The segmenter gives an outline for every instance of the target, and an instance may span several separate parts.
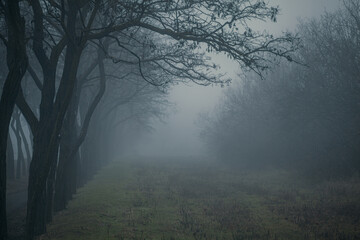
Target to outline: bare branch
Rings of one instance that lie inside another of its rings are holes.
[[[24,97],[23,92],[21,86],[16,100],[16,104],[25,118],[29,125],[32,132],[32,133],[36,133],[36,131],[38,127],[39,122],[36,116],[27,103]]]
[[[37,75],[34,70],[31,66],[30,64],[29,64],[27,69],[35,83],[35,85],[39,88],[37,89],[42,90],[43,86],[41,81]]]
[[[100,84],[98,92],[92,102],[86,114],[80,134],[67,159],[71,160],[72,158],[77,152],[79,148],[85,139],[85,138],[87,134],[91,119],[93,114],[94,114],[95,110],[104,94],[105,93],[106,85],[105,69],[103,61],[104,61],[104,53],[99,53],[98,61],[100,76]]]

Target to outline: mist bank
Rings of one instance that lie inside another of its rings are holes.
[[[272,166],[296,169],[315,177],[323,177],[346,176],[360,170],[360,129],[359,125],[360,115],[359,103],[360,99],[360,54],[359,41],[360,25],[356,23],[360,20],[360,5],[358,1],[345,1],[341,9],[332,13],[325,13],[318,18],[301,22],[297,30],[303,45],[295,59],[302,64],[294,64],[282,62],[262,79],[253,74],[241,75],[237,84],[227,90],[218,106],[213,113],[205,114],[200,117],[203,123],[202,130],[203,139],[207,143],[209,151],[221,161],[239,165],[243,167],[255,167]]]

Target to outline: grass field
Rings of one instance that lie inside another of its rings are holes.
[[[101,170],[92,181],[82,188],[70,203],[68,209],[56,215],[52,224],[48,225],[48,233],[39,239],[96,239],[141,240],[148,239],[171,240],[179,239],[184,240],[188,239],[201,240],[210,239],[219,240],[264,239],[360,239],[360,177],[342,180],[313,183],[301,180],[295,175],[285,171],[272,169],[253,171],[242,171],[210,162],[193,159],[172,160],[158,159],[138,159],[134,158],[111,163],[108,167]]]

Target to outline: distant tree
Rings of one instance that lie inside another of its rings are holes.
[[[26,167],[25,158],[23,150],[23,142],[26,141],[23,137],[23,132],[21,124],[21,112],[17,109],[16,108],[13,114],[13,120],[11,126],[12,129],[14,133],[16,139],[17,157],[16,175],[16,179],[19,179],[26,174]]]
[[[318,20],[308,22],[300,25],[300,32],[307,47],[302,52],[302,58],[310,65],[309,72],[310,77],[306,78],[303,84],[308,89],[307,94],[308,99],[312,100],[305,115],[309,114],[314,119],[313,123],[319,130],[318,136],[322,136],[324,145],[317,145],[323,147],[322,161],[328,165],[330,169],[347,171],[349,168],[360,169],[359,159],[360,153],[359,149],[360,139],[358,123],[360,120],[360,109],[358,104],[360,100],[360,6],[360,1],[356,0],[344,0],[342,9],[333,13],[326,13]],[[309,94],[312,94],[312,98],[309,98]],[[317,108],[310,106],[319,106]]]
[[[233,89],[228,90],[223,100],[213,116],[205,117],[207,123],[203,129],[204,138],[219,157],[232,162],[236,162],[246,165],[272,165],[292,167],[310,172],[315,176],[324,177],[347,174],[352,171],[360,171],[359,158],[360,130],[359,126],[360,116],[359,104],[360,100],[360,50],[359,46],[360,32],[358,21],[360,17],[360,1],[347,0],[341,9],[333,13],[324,13],[320,18],[302,22],[298,28],[303,47],[298,53],[298,57],[307,67],[290,65],[284,62],[267,76],[265,81],[259,81],[251,75],[247,75],[240,84]]]

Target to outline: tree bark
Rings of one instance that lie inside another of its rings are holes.
[[[57,166],[58,164],[58,152],[59,148],[57,148],[55,152],[53,158],[53,162],[50,171],[47,181],[46,208],[46,219],[47,223],[51,222],[52,221],[53,213],[54,192],[55,179]]]
[[[17,0],[6,0],[5,5],[1,4],[4,9],[8,34],[7,49],[7,63],[9,71],[3,87],[3,90],[0,101],[0,240],[7,239],[6,201],[6,155],[10,121],[18,93],[21,85],[21,81],[26,71],[28,61],[26,53],[25,30],[25,24],[23,19],[20,14],[19,3]]]

